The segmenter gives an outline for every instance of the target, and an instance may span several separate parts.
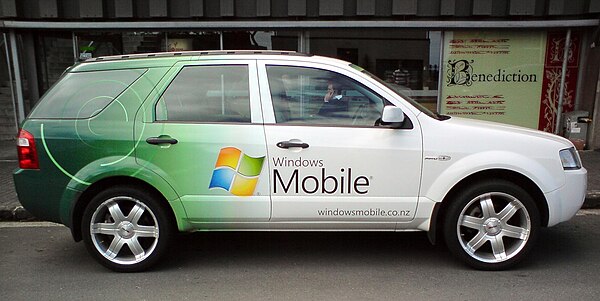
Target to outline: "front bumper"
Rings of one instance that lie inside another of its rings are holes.
[[[546,193],[545,196],[548,203],[549,215],[548,225],[549,227],[568,220],[572,218],[582,206],[586,196],[587,190],[587,171],[584,167],[578,170],[569,170],[565,171],[565,177],[566,183],[559,189]]]

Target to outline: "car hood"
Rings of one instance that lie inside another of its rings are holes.
[[[513,135],[535,137],[550,140],[561,144],[567,147],[573,146],[569,140],[554,134],[518,126],[486,121],[462,118],[457,117],[453,117],[442,122],[444,122],[450,125],[458,127],[475,128],[486,132],[487,133],[498,132]]]

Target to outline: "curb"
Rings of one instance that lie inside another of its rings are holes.
[[[586,199],[582,207],[582,209],[600,209],[600,190],[591,190],[593,191],[588,191],[587,194]]]
[[[22,207],[23,206],[18,206],[14,208],[10,208],[6,207],[2,206],[4,207],[0,207],[0,222],[7,221],[32,221],[37,219]]]
[[[37,221],[37,218],[32,215],[21,206],[18,206],[14,208],[9,208],[4,206],[0,208],[0,222],[15,221],[27,222],[28,221]],[[592,191],[588,191],[586,198],[583,204],[581,209],[600,209],[600,190],[594,190]]]

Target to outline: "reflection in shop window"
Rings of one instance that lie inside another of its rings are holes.
[[[297,51],[298,37],[297,33],[293,32],[279,31],[230,31],[226,32],[223,32],[223,49],[228,50],[282,50]]]
[[[123,53],[122,40],[121,34],[117,33],[76,33],[78,56],[80,60],[83,60],[95,57],[103,56],[118,55]]]
[[[284,50],[297,51],[298,35],[296,32],[277,31],[226,31],[222,32],[212,31],[187,31],[185,32],[169,32],[167,35],[167,51],[186,51],[209,50],[220,50],[221,48],[225,50]]]
[[[342,29],[334,30],[315,30],[310,32],[310,52],[314,54],[338,58],[358,65],[381,78],[403,94],[412,98],[432,111],[437,111],[440,47],[441,32],[434,32],[423,30],[395,29],[364,29],[358,30]]]
[[[41,78],[38,79],[41,81],[40,90],[40,94],[44,93],[51,86],[59,79],[61,75],[68,67],[72,65],[74,61],[73,44],[72,34],[68,33],[60,33],[46,32],[42,35],[38,35],[37,43],[39,46],[39,51],[36,51],[36,58],[40,66]]]
[[[203,50],[216,50],[220,49],[220,33],[216,31],[187,31],[185,32],[169,32],[167,40],[167,51],[172,52],[186,51]]]
[[[165,45],[165,33],[157,32],[126,32],[122,34],[123,54],[150,53],[160,52],[166,50]]]

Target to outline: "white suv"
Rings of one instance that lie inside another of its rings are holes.
[[[363,69],[340,60],[288,52],[235,51],[231,52],[196,52],[96,58],[73,66],[55,87],[49,91],[23,125],[19,141],[21,167],[14,175],[21,202],[35,215],[70,226],[76,240],[84,240],[91,253],[104,265],[117,271],[136,271],[150,267],[166,249],[172,230],[339,231],[427,231],[432,243],[443,237],[451,252],[474,268],[494,270],[508,268],[523,258],[534,242],[541,226],[552,226],[571,218],[582,205],[586,190],[586,173],[572,144],[559,136],[518,127],[438,115],[421,107]],[[44,199],[29,188],[44,183]]]

